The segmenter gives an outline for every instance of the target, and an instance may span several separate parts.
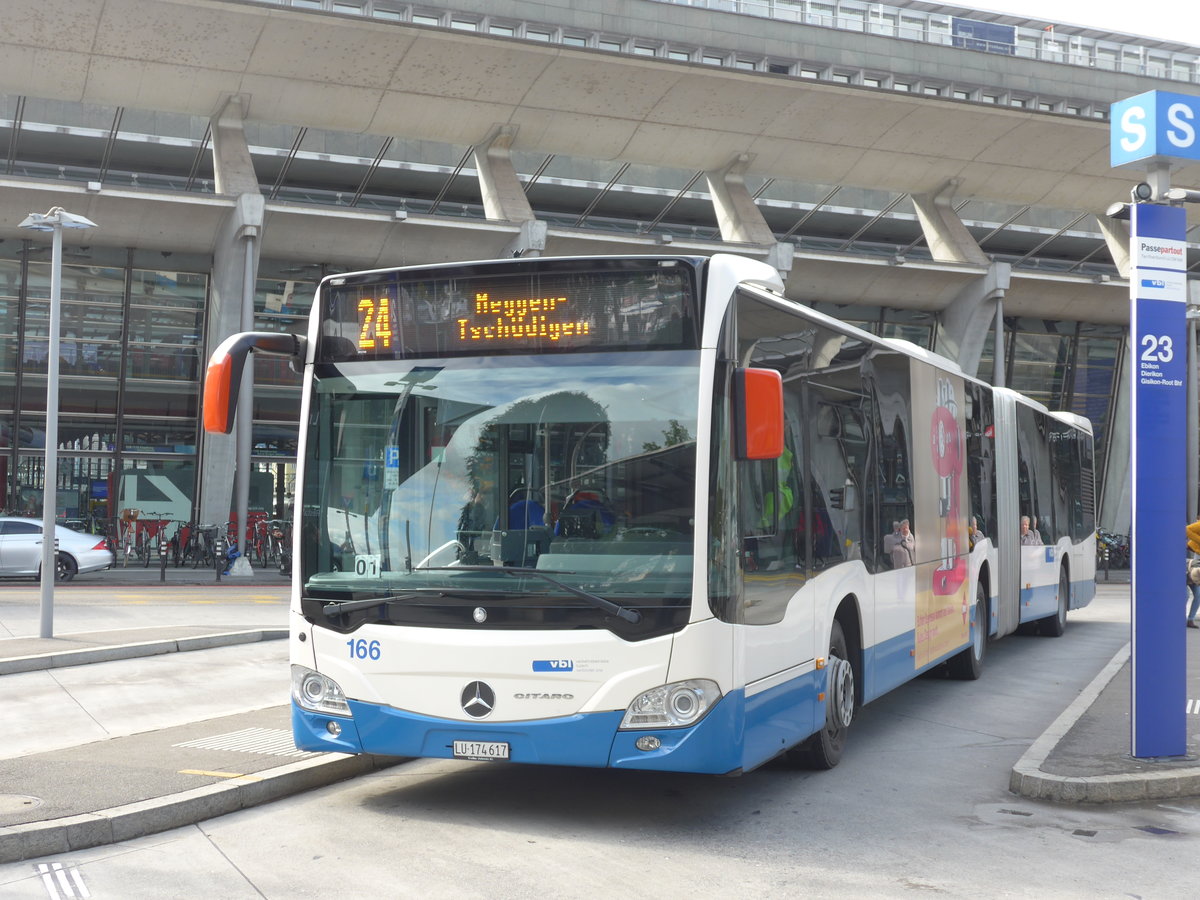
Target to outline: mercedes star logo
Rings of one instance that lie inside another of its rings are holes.
[[[475,681],[468,684],[463,690],[461,696],[461,704],[464,711],[468,716],[479,719],[485,718],[493,712],[495,700],[494,691],[485,683],[481,681]]]

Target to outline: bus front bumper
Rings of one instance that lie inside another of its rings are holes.
[[[550,719],[492,723],[464,722],[428,717],[380,705],[349,701],[352,717],[313,713],[292,704],[293,732],[297,749],[320,752],[363,753],[390,756],[432,758],[455,758],[454,741],[464,741],[508,744],[508,761],[521,763],[720,774],[742,769],[739,734],[744,717],[742,693],[736,692],[720,699],[702,720],[689,728],[621,731],[622,710],[581,714]],[[657,738],[660,746],[651,750],[637,749],[637,739],[649,736]]]

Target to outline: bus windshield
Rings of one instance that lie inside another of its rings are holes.
[[[609,627],[604,609],[588,602],[580,590],[633,609],[650,609],[643,629],[662,629],[665,608],[686,614],[691,593],[694,516],[698,352],[656,351],[636,355],[620,353],[427,360],[405,364],[366,362],[319,366],[312,386],[305,463],[306,482],[300,553],[303,590],[309,610],[332,627],[353,628],[365,620],[450,627],[470,625],[481,603],[504,602],[504,613],[491,616],[492,625],[515,627]]]

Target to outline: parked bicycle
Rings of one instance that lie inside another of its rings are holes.
[[[1121,569],[1128,568],[1130,563],[1130,549],[1129,536],[1116,534],[1100,527],[1097,531],[1097,565],[1106,569],[1113,568]]]

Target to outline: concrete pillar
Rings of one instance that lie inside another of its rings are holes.
[[[965,374],[975,376],[986,338],[993,325],[997,304],[1002,301],[1011,281],[1011,264],[1003,262],[991,262],[984,274],[970,283],[941,313],[936,352],[956,361]]]
[[[252,321],[252,311],[244,308],[253,298],[253,281],[257,274],[259,240],[264,222],[265,200],[260,191],[242,125],[246,104],[244,96],[236,95],[228,100],[213,120],[213,152],[215,180],[218,194],[233,195],[236,202],[221,224],[215,242],[210,301],[207,314],[205,354],[209,355],[225,337],[243,330],[245,321]],[[221,524],[226,522],[232,504],[239,457],[235,435],[202,435],[199,514],[200,524]],[[248,485],[249,455],[243,452],[244,481]],[[239,496],[238,509],[245,508]],[[239,405],[238,419],[244,415]]]
[[[212,121],[212,131],[215,192],[219,195],[259,194],[260,190],[242,124],[248,109],[249,99],[246,95],[236,94],[228,97]]]
[[[775,242],[775,237],[745,185],[744,173],[755,157],[750,154],[740,154],[722,169],[707,172],[706,177],[722,239],[729,242],[764,245]]]
[[[767,246],[767,262],[773,266],[785,277],[792,267],[795,245],[789,242],[777,242],[772,231],[745,185],[744,174],[755,156],[743,153],[738,155],[722,169],[706,172],[706,178],[722,240],[726,242]]]
[[[496,125],[487,137],[473,148],[473,153],[486,215],[488,219],[516,222],[534,221],[535,217],[511,160],[511,146],[518,128],[510,125]]]
[[[1114,263],[1121,277],[1126,278],[1130,276],[1131,259],[1130,254],[1130,235],[1127,227],[1120,221],[1112,219],[1107,216],[1098,216],[1096,220],[1099,228],[1105,240]]]
[[[546,246],[547,224],[536,219],[511,160],[511,146],[517,132],[516,126],[496,125],[485,139],[473,148],[474,159],[487,219],[521,223],[520,231],[501,253],[504,257],[540,256]]]
[[[989,258],[982,251],[953,208],[952,200],[960,179],[950,179],[937,190],[928,194],[913,194],[912,200],[927,243],[934,260],[941,262],[953,262],[984,266],[989,264]]]

